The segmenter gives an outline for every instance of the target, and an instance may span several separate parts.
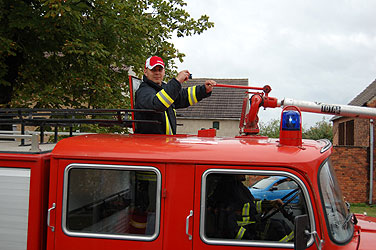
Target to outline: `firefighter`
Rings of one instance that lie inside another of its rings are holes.
[[[135,112],[135,120],[152,120],[159,121],[161,124],[145,123],[136,123],[135,133],[152,134],[165,134],[169,135],[176,134],[176,119],[175,108],[185,108],[195,104],[204,98],[209,97],[216,82],[212,80],[207,80],[204,85],[199,85],[183,89],[181,84],[189,79],[190,74],[188,70],[183,70],[174,78],[170,80],[167,84],[163,82],[165,71],[165,65],[161,57],[153,56],[146,59],[143,80],[135,95],[135,109],[152,109],[160,112],[156,113],[147,113]]]
[[[245,180],[245,175],[221,175],[221,180],[219,181],[215,190],[208,198],[209,210],[213,210],[216,218],[214,227],[216,232],[209,236],[216,238],[221,238],[243,240],[241,239],[252,240],[263,240],[287,242],[293,240],[293,232],[283,220],[269,219],[263,222],[261,215],[274,207],[280,207],[283,203],[280,199],[268,201],[269,200],[256,200],[246,186],[241,182]]]

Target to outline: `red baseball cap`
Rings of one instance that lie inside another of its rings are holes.
[[[151,70],[152,69],[156,66],[158,65],[162,66],[163,69],[165,66],[164,62],[163,62],[162,58],[161,58],[157,56],[152,56],[148,58],[145,63],[145,68],[147,68]]]

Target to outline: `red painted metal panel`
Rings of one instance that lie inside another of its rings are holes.
[[[28,223],[27,246],[27,250],[40,250],[45,249],[46,229],[46,212],[48,189],[48,179],[49,171],[50,153],[42,154],[13,154],[1,153],[0,162],[0,167],[19,168],[23,168],[30,169],[30,181]]]
[[[322,154],[317,150],[324,146],[324,143],[303,140],[303,147],[292,147],[279,145],[278,140],[255,136],[232,138],[214,138],[191,136],[184,135],[178,136],[152,135],[99,135],[87,135],[64,139],[54,149],[53,154],[55,158],[66,157],[76,159],[80,159],[83,155],[88,159],[95,159],[102,160],[115,159],[133,161],[156,162],[195,163],[199,160],[200,164],[229,164],[248,165],[251,161],[255,163],[262,163],[266,165],[286,165],[293,161],[295,163],[308,163],[323,157],[327,158],[332,150],[329,150]],[[305,172],[307,169],[300,169]]]
[[[355,227],[354,237],[353,238],[349,245],[350,245],[354,246],[354,247],[350,249],[355,249],[355,246],[356,246],[360,247],[357,249],[364,250],[368,250],[375,249],[375,244],[376,222],[376,218],[367,216],[362,214],[356,214],[356,217],[358,221],[357,225]]]
[[[51,182],[55,182],[59,184],[50,186],[56,189],[56,195],[50,195],[50,199],[49,204],[56,203],[56,208],[53,214],[54,219],[51,218],[52,225],[55,226],[55,232],[53,232],[49,229],[49,235],[48,250],[64,250],[68,249],[93,250],[103,250],[126,249],[151,249],[155,250],[162,249],[163,243],[164,224],[162,222],[159,227],[160,232],[158,236],[155,240],[151,241],[126,240],[114,239],[88,238],[76,236],[69,236],[64,233],[62,227],[63,222],[62,219],[62,215],[63,185],[65,168],[70,164],[74,163],[97,164],[111,165],[134,166],[138,165],[143,166],[152,166],[157,168],[161,172],[162,178],[162,191],[165,187],[163,181],[165,174],[165,169],[164,164],[152,164],[154,165],[131,162],[123,162],[113,161],[101,162],[90,160],[85,160],[83,156],[81,160],[76,160],[66,159],[53,161],[53,169],[51,177]],[[163,210],[164,212],[164,203],[162,198],[161,205],[161,221],[165,221]],[[58,175],[56,179],[54,178],[54,174]]]
[[[194,194],[193,190],[194,186],[194,165],[174,164],[166,164],[166,190],[165,205],[164,236],[164,244],[163,249],[177,249],[182,250],[187,249],[192,249],[192,242],[186,233],[186,228],[187,218],[191,210],[194,210],[193,203]],[[193,227],[193,221],[191,217],[188,221],[188,233],[192,235]],[[196,217],[195,213],[192,217]]]
[[[49,189],[48,206],[47,208],[52,210],[50,212],[49,210],[50,219],[49,221],[50,227],[47,227],[47,235],[46,250],[54,250],[55,248],[55,229],[54,231],[50,228],[52,227],[56,228],[56,209],[52,209],[54,202],[55,204],[58,202],[56,196],[57,196],[58,178],[57,172],[58,160],[57,160],[52,157],[51,159],[50,172]],[[61,205],[61,201],[59,201],[60,203]]]

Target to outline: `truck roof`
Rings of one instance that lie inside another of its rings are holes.
[[[330,148],[331,144],[324,141],[303,140],[303,145],[299,147],[295,146],[286,146],[280,145],[278,139],[272,139],[260,136],[241,136],[233,138],[207,137],[202,137],[187,135],[177,135],[173,136],[159,135],[151,135],[131,134],[127,135],[109,134],[95,134],[91,135],[84,135],[64,139],[57,144],[52,153],[53,157],[59,158],[91,159],[102,160],[108,160],[112,159],[128,161],[155,162],[171,162],[205,164],[219,164],[242,165],[258,164],[267,165],[294,165],[294,163],[308,163],[314,161],[322,161],[329,156],[331,150],[321,152],[324,147]]]
[[[26,142],[26,144],[21,146],[21,144],[19,141],[9,140],[8,141],[0,140],[0,153],[11,153],[20,154],[18,153],[27,154],[34,154],[47,153],[52,151],[56,144],[57,143],[54,143],[38,144],[39,151],[33,150],[32,144],[28,142]]]

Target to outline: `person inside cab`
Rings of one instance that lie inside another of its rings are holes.
[[[143,80],[135,95],[135,109],[151,109],[159,112],[156,113],[151,113],[135,112],[135,120],[149,120],[158,121],[158,124],[152,123],[136,123],[135,129],[135,133],[150,134],[164,134],[171,135],[176,134],[176,118],[175,109],[180,108],[185,108],[195,104],[205,98],[210,96],[214,85],[216,85],[216,82],[212,80],[207,80],[204,85],[199,85],[182,89],[182,84],[189,79],[190,73],[188,70],[184,70],[178,73],[176,77],[170,80],[167,84],[163,82],[165,71],[165,65],[161,57],[153,56],[146,59]]]
[[[206,228],[209,237],[214,238],[244,240],[261,240],[285,242],[293,241],[294,233],[284,221],[270,218],[266,220],[262,220],[262,215],[266,213],[273,208],[277,208],[284,204],[280,199],[272,200],[256,200],[248,189],[243,183],[246,175],[218,174],[219,180],[214,191],[209,194],[207,199],[208,205],[208,221],[211,226]]]

